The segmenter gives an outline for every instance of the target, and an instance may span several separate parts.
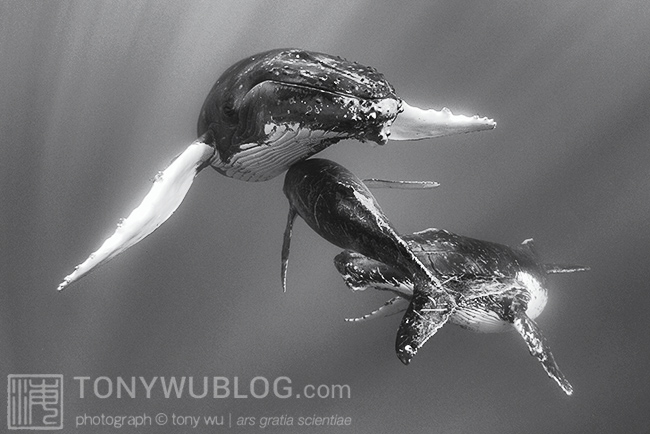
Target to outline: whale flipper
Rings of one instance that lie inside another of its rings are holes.
[[[194,177],[208,162],[214,154],[214,148],[197,139],[163,171],[159,172],[150,191],[144,198],[138,207],[133,210],[127,218],[120,221],[115,231],[104,243],[70,274],[66,276],[57,289],[62,290],[71,283],[81,278],[92,270],[128,249],[151,233],[170,217],[181,203],[192,184]]]
[[[290,244],[292,233],[293,224],[298,214],[294,207],[290,207],[283,239],[281,262],[281,277],[283,292],[286,292],[287,273],[290,249]]]
[[[540,328],[526,313],[526,303],[516,296],[511,299],[508,316],[514,327],[523,338],[528,346],[530,354],[537,358],[550,378],[556,381],[557,383],[567,395],[573,394],[573,388],[559,368]]]
[[[403,100],[401,106],[402,111],[393,122],[390,128],[390,140],[395,140],[399,141],[406,140],[418,140],[446,136],[454,134],[490,130],[496,128],[496,122],[485,117],[473,116],[455,115],[446,107],[439,111],[432,109],[426,110],[411,106]]]
[[[387,317],[402,312],[407,309],[408,305],[408,300],[399,296],[397,296],[392,298],[387,301],[380,307],[367,314],[360,317],[350,318],[346,318],[345,321],[350,322],[361,322],[380,317]]]
[[[567,264],[563,264],[554,263],[550,264],[543,264],[544,271],[548,274],[565,274],[577,272],[590,271],[590,267],[586,266]]]
[[[422,189],[429,189],[441,186],[438,182],[432,181],[417,181],[395,180],[389,180],[374,178],[363,179],[363,183],[369,188],[376,188],[399,189],[403,190]]]

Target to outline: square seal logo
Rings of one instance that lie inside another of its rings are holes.
[[[7,425],[10,430],[26,429],[33,430],[55,430],[63,428],[63,375],[55,374],[27,374],[21,375],[9,374],[7,385]]]

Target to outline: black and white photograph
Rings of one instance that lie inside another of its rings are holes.
[[[559,433],[650,433],[650,265],[650,3],[641,0],[485,1],[109,0],[3,0],[0,4],[0,337],[0,429],[79,433]]]

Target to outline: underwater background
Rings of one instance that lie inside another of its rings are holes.
[[[294,417],[294,427],[266,427],[267,432],[446,433],[649,432],[650,282],[650,2],[638,0],[518,1],[166,1],[4,1],[0,5],[0,224],[0,378],[13,374],[62,374],[64,378],[64,432],[112,432],[109,426],[76,426],[79,415],[223,415],[233,423],[220,431],[250,432],[235,426],[238,417],[270,417]],[[365,314],[386,300],[385,294],[349,292],[331,261],[340,250],[318,237],[300,220],[295,224],[286,294],[280,285],[280,252],[288,205],[281,190],[283,176],[264,183],[246,183],[203,170],[177,213],[150,237],[63,292],[55,291],[62,278],[99,246],[148,191],[152,178],[194,139],[199,108],[213,83],[229,65],[249,55],[276,47],[296,47],[338,55],[379,69],[409,104],[491,117],[499,123],[496,130],[417,142],[389,142],[385,147],[345,140],[318,155],[343,164],[360,177],[436,180],[442,185],[431,191],[375,191],[381,206],[401,233],[433,227],[513,246],[532,236],[544,261],[589,265],[591,272],[549,276],[549,303],[537,321],[575,392],[569,398],[549,379],[517,333],[476,334],[449,324],[439,331],[406,368],[393,353],[398,316],[357,324],[346,323],[343,318]],[[96,377],[121,378],[193,377],[199,394],[205,377],[238,378],[241,397],[164,397],[157,386],[149,399],[141,386],[135,398],[108,393],[106,379],[93,391]],[[317,399],[250,396],[249,384],[288,376],[295,393],[307,385],[349,385],[350,397]],[[297,418],[317,415],[351,417],[348,427],[297,427]],[[174,426],[171,419],[164,426],[122,427],[123,432],[213,432],[215,428]],[[78,377],[89,377],[82,399]],[[1,385],[0,409],[7,401]]]

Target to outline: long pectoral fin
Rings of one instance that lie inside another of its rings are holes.
[[[393,315],[402,312],[407,309],[408,305],[408,300],[399,296],[397,296],[392,298],[385,302],[382,306],[367,314],[360,317],[350,318],[346,318],[345,321],[350,322],[361,322],[380,317],[385,317]]]
[[[100,265],[108,261],[137,243],[151,233],[169,218],[181,203],[192,184],[194,178],[198,172],[214,154],[214,148],[198,140],[193,143],[164,170],[156,176],[153,186],[137,208],[133,210],[127,218],[121,221],[113,235],[106,239],[99,249],[93,253],[69,275],[62,281],[57,290],[62,290],[71,283],[79,279]]]
[[[419,189],[430,189],[441,186],[438,182],[430,181],[417,181],[395,180],[388,180],[373,178],[363,179],[365,185],[370,188],[377,188],[400,189],[404,190]]]
[[[525,341],[528,346],[530,353],[537,358],[550,378],[554,379],[566,394],[570,395],[574,392],[571,385],[560,370],[546,341],[540,329],[535,322],[526,315],[525,311],[521,309],[514,313],[513,325]]]
[[[447,322],[456,308],[456,302],[452,296],[444,290],[422,291],[416,290],[398,330],[396,342],[396,350],[398,358],[405,364],[409,364],[417,352],[431,336]]]
[[[470,117],[462,115],[454,115],[449,109],[445,108],[439,111],[433,109],[425,110],[411,106],[402,101],[402,111],[393,122],[390,128],[389,140],[418,140],[455,134],[494,129],[497,123],[494,120],[483,117],[474,116]]]
[[[590,267],[586,266],[567,264],[561,264],[554,263],[550,264],[543,264],[544,269],[547,274],[562,274],[578,272],[590,271]]]
[[[281,262],[281,277],[283,292],[286,292],[287,273],[290,249],[290,245],[292,233],[293,224],[297,216],[297,211],[292,207],[290,207],[283,239]]]

